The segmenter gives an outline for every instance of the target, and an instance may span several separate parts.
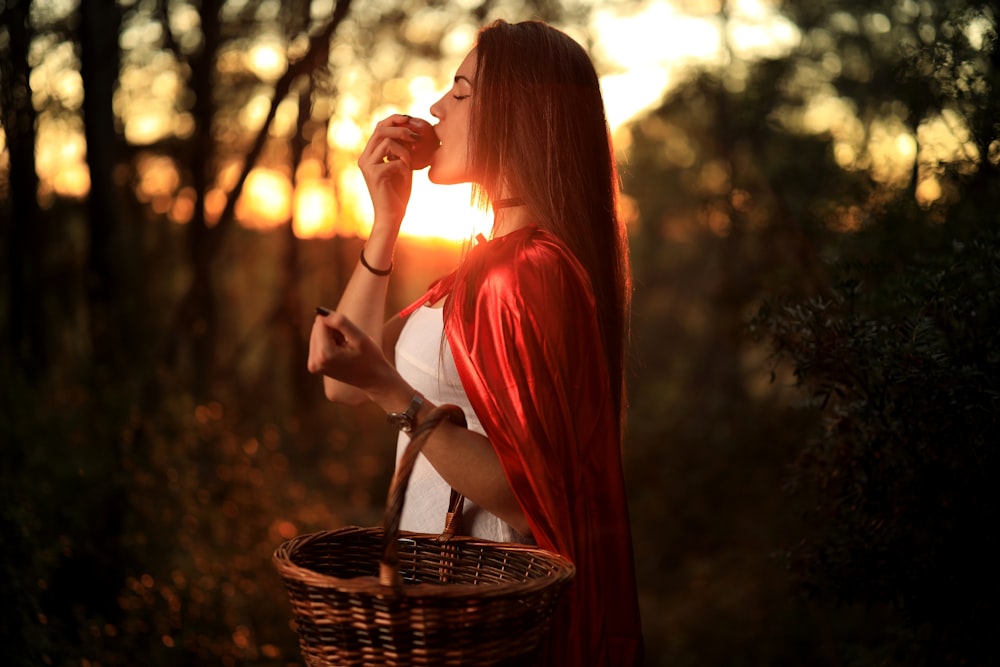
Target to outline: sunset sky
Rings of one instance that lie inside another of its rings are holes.
[[[675,2],[652,0],[626,10],[617,3],[594,2],[590,26],[561,26],[582,41],[592,38],[609,119],[619,150],[626,148],[627,134],[618,131],[627,121],[658,103],[691,65],[727,65],[730,61],[780,55],[798,43],[798,31],[765,0],[730,0],[727,6],[728,21],[723,24],[718,0]],[[292,221],[299,237],[367,234],[371,206],[355,161],[376,121],[392,113],[401,112],[430,119],[429,107],[448,88],[453,72],[475,40],[475,28],[467,24],[450,29],[442,46],[447,58],[404,79],[387,79],[381,86],[386,99],[409,101],[375,105],[361,96],[367,85],[349,85],[358,68],[343,35],[330,60],[341,60],[335,72],[339,92],[330,109],[327,159],[331,177],[325,177],[321,156],[308,156],[299,167],[296,193],[286,168],[261,165],[252,171],[236,211],[240,221],[249,226],[268,227]],[[125,55],[115,107],[121,117],[126,140],[139,145],[167,136],[189,134],[194,122],[189,114],[176,112],[173,102],[186,85],[163,51],[153,51],[146,45],[158,43],[160,26],[147,18],[123,24],[120,42]],[[401,233],[462,241],[489,227],[488,215],[470,208],[468,186],[431,186],[424,170],[416,175],[411,203]],[[37,160],[43,202],[54,195],[83,197],[90,187],[81,124],[43,112],[39,121]],[[37,109],[54,100],[68,110],[81,107],[83,90],[72,44],[50,37],[33,44],[36,61],[31,79]],[[139,199],[181,223],[190,218],[195,193],[182,185],[178,168],[169,157],[149,157],[139,161]],[[281,76],[294,49],[275,34],[257,36],[249,49],[222,51],[217,66],[223,71],[252,71],[265,85]],[[810,131],[831,133],[836,157],[846,168],[858,151],[850,111],[837,104],[838,99],[818,99],[809,107],[804,121]],[[878,132],[885,174],[909,173],[917,139],[888,124]],[[206,194],[208,216],[220,213],[242,165],[234,162],[221,168],[215,188]],[[264,84],[239,113],[238,121],[249,133],[259,130],[271,103]],[[296,107],[290,100],[281,104],[270,135],[286,140],[295,129]],[[182,4],[171,16],[172,29],[182,37],[198,24],[195,9]],[[48,7],[70,12],[75,4],[69,0],[48,0]],[[132,52],[140,53],[145,60],[128,61]]]
[[[594,13],[592,31],[597,38],[594,56],[607,72],[600,78],[609,122],[614,133],[636,115],[658,103],[675,80],[688,66],[719,62],[726,57],[717,2],[687,3],[696,8],[699,4],[704,8],[701,14],[681,13],[670,2],[654,1],[644,4],[641,10],[623,14],[612,9],[599,9]],[[461,240],[471,237],[470,230],[487,231],[490,224],[489,216],[469,207],[470,192],[467,186],[435,186],[426,179],[426,170],[416,174],[411,202],[401,230],[405,234]],[[732,3],[729,30],[730,47],[740,56],[777,55],[795,43],[797,37],[796,28],[761,0],[740,0]],[[430,119],[428,108],[450,87],[450,74],[439,87],[430,77],[411,80],[409,88],[413,101],[406,109],[386,108],[379,117],[398,111]],[[338,132],[331,138],[334,145],[346,151],[360,152],[371,128],[361,128],[349,121],[337,126]],[[370,208],[359,171],[352,170],[343,174],[344,190],[353,194],[365,219],[370,219]],[[475,33],[467,33],[467,43],[456,45],[457,56],[447,69],[452,72],[473,44]]]

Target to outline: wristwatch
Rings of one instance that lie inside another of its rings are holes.
[[[406,410],[402,413],[396,412],[389,413],[387,418],[389,423],[405,433],[409,433],[414,430],[416,423],[416,416],[424,401],[420,394],[415,394]]]

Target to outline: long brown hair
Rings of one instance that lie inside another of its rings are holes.
[[[627,236],[617,210],[619,183],[598,77],[588,53],[568,35],[544,23],[535,21],[512,24],[500,20],[483,29],[478,37],[470,139],[471,170],[478,176],[475,192],[480,205],[496,199],[504,192],[523,198],[536,217],[537,223],[564,243],[587,271],[596,300],[598,322],[610,377],[612,394],[621,410],[624,405],[624,358],[628,332],[631,284],[628,256]]]

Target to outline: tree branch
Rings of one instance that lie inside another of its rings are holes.
[[[288,95],[295,80],[300,76],[309,73],[316,67],[325,64],[331,39],[338,26],[346,16],[352,0],[338,0],[335,10],[329,22],[311,38],[308,50],[301,59],[290,65],[275,85],[275,92],[266,118],[244,162],[243,168],[232,190],[228,193],[226,205],[216,226],[212,228],[208,240],[213,250],[217,247],[225,233],[235,222],[235,207],[250,172],[259,158],[266,143],[269,130],[281,101]]]

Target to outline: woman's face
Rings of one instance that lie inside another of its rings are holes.
[[[470,113],[472,104],[473,84],[476,72],[476,52],[474,48],[466,57],[456,72],[452,88],[430,108],[430,112],[439,121],[435,128],[441,143],[439,149],[433,154],[428,175],[429,181],[439,184],[455,184],[473,181],[469,168],[469,151]]]

